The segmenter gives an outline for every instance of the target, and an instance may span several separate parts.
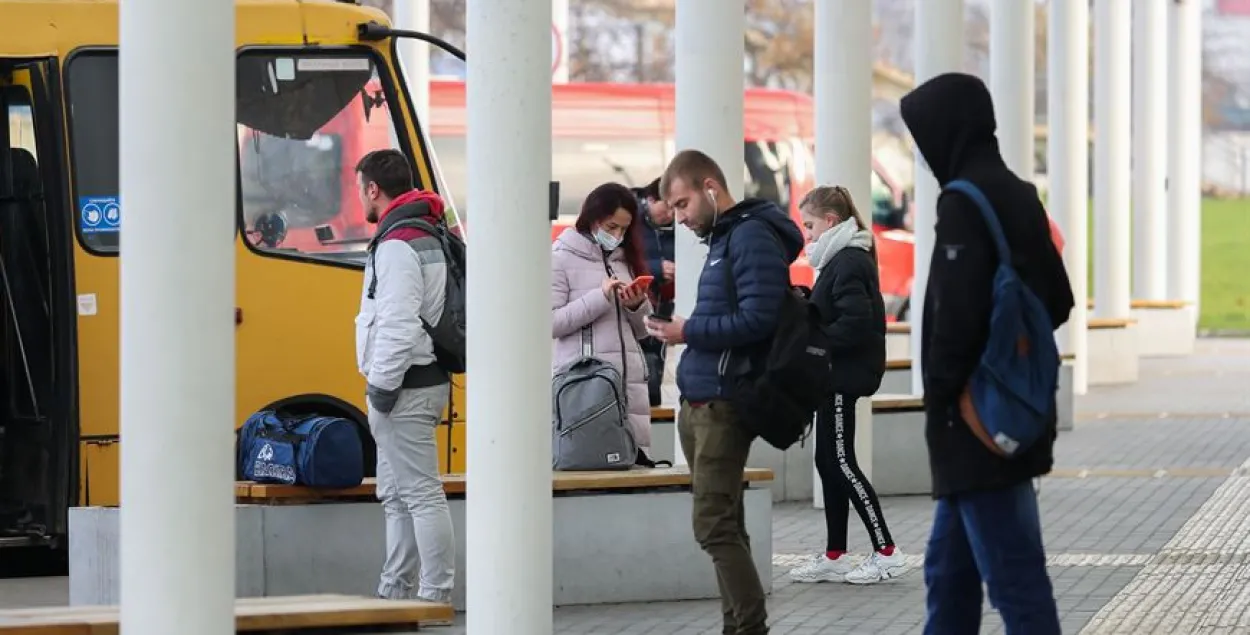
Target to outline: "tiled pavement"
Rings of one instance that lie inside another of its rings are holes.
[[[1202,340],[1198,355],[1182,360],[1144,360],[1139,384],[1120,388],[1098,388],[1078,400],[1078,428],[1059,437],[1056,474],[1041,481],[1040,499],[1051,574],[1065,634],[1250,633],[1250,469],[1243,467],[1250,455],[1250,340]],[[774,635],[868,633],[919,633],[923,622],[923,582],[919,570],[886,584],[864,587],[791,584],[784,575],[789,563],[822,546],[821,515],[806,504],[783,504],[774,509],[774,589],[769,606]],[[555,612],[556,634],[719,634],[719,603],[702,601],[559,608]],[[924,497],[885,498],[884,512],[898,544],[918,561],[930,523],[932,503]],[[64,603],[64,581],[46,579],[37,581],[0,581],[0,606]],[[983,633],[1002,633],[1001,620],[987,608]],[[851,548],[863,554],[868,548],[864,532],[853,526]],[[465,632],[463,614],[455,626],[427,631],[458,635]]]

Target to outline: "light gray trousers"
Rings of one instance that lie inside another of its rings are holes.
[[[439,473],[435,431],[449,399],[449,388],[447,383],[426,388],[403,389],[392,412],[384,415],[370,407],[368,415],[371,431],[377,446],[377,498],[381,501],[386,521],[386,556],[378,589],[379,596],[390,599],[420,599],[439,602],[450,602],[455,570],[455,540],[451,517]]]

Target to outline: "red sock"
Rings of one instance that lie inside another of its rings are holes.
[[[846,553],[845,551],[837,550],[826,551],[826,558],[830,560],[836,560]]]
[[[877,551],[881,554],[888,557],[893,555],[895,551],[895,547],[893,545],[889,545]]]

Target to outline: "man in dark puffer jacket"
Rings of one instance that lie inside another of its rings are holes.
[[[783,297],[789,290],[789,267],[805,243],[795,223],[772,202],[753,198],[736,203],[728,192],[724,174],[712,159],[700,152],[687,150],[673,158],[661,181],[661,193],[679,220],[709,244],[709,253],[698,282],[696,307],[688,318],[674,316],[671,322],[649,321],[648,332],[668,344],[685,343],[687,347],[678,366],[677,381],[682,397],[678,425],[681,447],[692,474],[694,537],[712,558],[722,595],[725,634],[752,635],[767,634],[765,596],[752,557],[743,518],[742,479],[753,436],[740,422],[726,398],[732,379],[750,371],[753,361],[765,353],[778,324]],[[728,285],[732,282],[738,301],[732,305]]]
[[[925,633],[977,633],[981,617],[981,587],[984,580],[992,605],[1001,613],[1008,634],[1058,635],[1060,630],[1052,588],[1046,568],[1037,501],[1030,479],[1051,471],[1055,425],[1053,402],[1048,434],[1020,456],[1007,459],[992,453],[977,439],[959,413],[958,401],[985,350],[989,335],[993,282],[998,260],[992,235],[974,202],[963,194],[945,193],[938,200],[935,244],[923,306],[922,357],[926,415],[925,430],[937,507],[925,561],[928,615]],[[1055,329],[1066,321],[1074,304],[1070,284],[1060,256],[1050,238],[1047,217],[1034,186],[1010,172],[999,152],[992,99],[984,84],[974,76],[950,72],[927,81],[901,100],[901,114],[934,177],[943,187],[955,179],[967,179],[985,194],[997,215],[1021,279],[1045,305]]]

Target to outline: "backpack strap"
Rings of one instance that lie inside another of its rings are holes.
[[[1011,252],[1006,240],[1002,227],[993,207],[979,188],[969,181],[960,179],[948,183],[942,191],[953,191],[961,193],[968,197],[976,205],[989,229],[995,243],[1000,263],[1010,267],[1012,262]]]

